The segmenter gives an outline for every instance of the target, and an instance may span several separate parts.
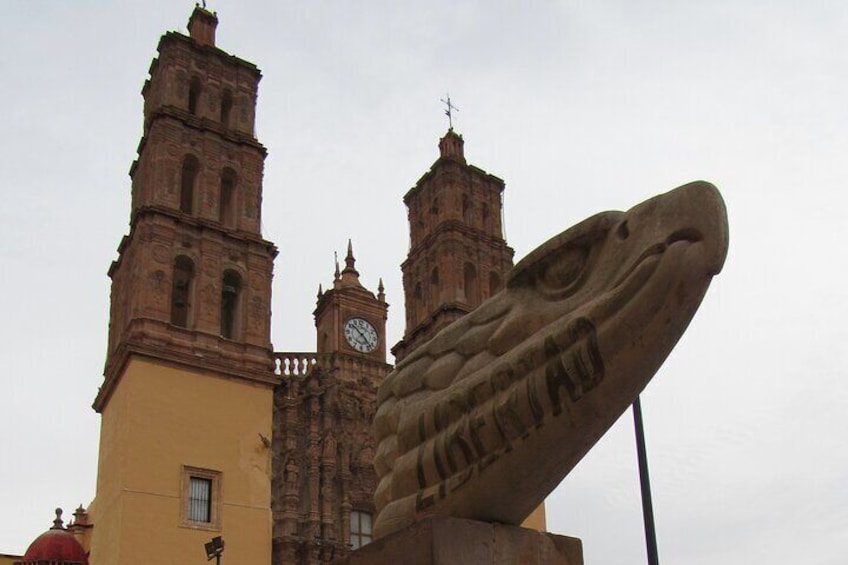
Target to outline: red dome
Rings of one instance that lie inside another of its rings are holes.
[[[61,518],[61,511],[57,510],[57,519],[53,528],[42,534],[31,543],[21,562],[25,564],[45,562],[54,563],[61,565],[88,565],[88,557],[84,549],[73,535],[62,527]]]

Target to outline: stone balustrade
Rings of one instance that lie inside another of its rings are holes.
[[[327,354],[319,354],[315,352],[274,352],[275,364],[275,374],[285,377],[297,376],[303,377],[310,373],[311,370],[318,365],[327,366],[330,356]]]
[[[320,367],[326,370],[338,370],[352,374],[358,374],[362,376],[376,376],[381,380],[387,371],[387,364],[381,361],[368,358],[361,355],[340,353],[292,352],[275,352],[275,374],[282,377],[298,377],[302,378],[308,375],[315,369]]]

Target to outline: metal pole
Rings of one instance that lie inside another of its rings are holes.
[[[649,565],[658,565],[658,556],[652,504],[648,466],[640,400],[638,395],[633,404],[633,410],[640,480],[643,514],[648,561]]]

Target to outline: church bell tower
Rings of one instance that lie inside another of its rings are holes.
[[[94,527],[91,562],[116,564],[190,562],[203,558],[203,543],[215,536],[223,536],[231,562],[270,563],[271,533],[269,440],[272,428],[274,361],[270,337],[271,278],[276,248],[260,234],[264,148],[254,136],[254,118],[260,72],[254,65],[216,48],[217,15],[197,5],[188,22],[189,37],[172,31],[161,38],[144,87],[143,134],[131,171],[132,191],[130,230],[118,247],[119,256],[108,271],[112,282],[109,336],[105,378],[93,405],[102,416],[97,492],[91,511]]]
[[[398,362],[449,324],[475,309],[484,301],[501,290],[513,263],[514,252],[505,241],[502,224],[504,180],[466,162],[463,138],[451,127],[439,143],[440,157],[404,197],[410,226],[410,251],[402,265],[406,318],[404,338],[391,349]],[[542,503],[526,520],[522,526],[542,531],[546,529],[545,507]],[[448,99],[448,117],[452,108]]]
[[[391,349],[398,362],[421,344],[429,340],[441,329],[474,309],[490,296],[500,290],[512,265],[513,250],[504,241],[502,225],[503,180],[465,162],[463,138],[451,128],[439,142],[440,157],[404,197],[410,226],[410,251],[402,266],[406,313],[406,329],[403,339]]]

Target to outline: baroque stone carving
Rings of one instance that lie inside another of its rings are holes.
[[[165,246],[160,244],[153,247],[152,253],[154,260],[158,263],[165,264],[169,263],[171,258],[171,254],[169,248]]]
[[[518,525],[531,513],[628,407],[664,361],[694,315],[711,280],[723,267],[728,241],[726,211],[719,192],[709,183],[695,182],[643,202],[625,213],[616,211],[598,214],[552,238],[527,256],[508,274],[505,289],[404,358],[380,385],[375,426],[378,447],[374,462],[379,479],[375,502],[378,512],[374,533],[380,537],[433,514]]]
[[[327,551],[336,558],[349,554],[349,520],[351,510],[372,514],[376,477],[373,467],[352,464],[351,454],[370,442],[370,419],[364,416],[369,410],[362,408],[354,412],[346,408],[353,404],[372,406],[377,394],[376,378],[362,383],[353,380],[340,363],[341,355],[323,358],[325,365],[316,365],[305,375],[284,376],[275,392],[274,439],[278,446],[291,446],[282,458],[283,464],[274,468],[272,483],[272,505],[276,516],[274,528],[274,563],[316,564],[330,561],[311,560],[310,554],[317,550]]]

